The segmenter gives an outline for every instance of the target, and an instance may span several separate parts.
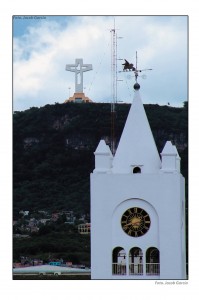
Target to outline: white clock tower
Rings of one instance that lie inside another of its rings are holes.
[[[95,168],[91,176],[91,279],[186,279],[185,219],[185,182],[180,170],[180,159],[176,147],[168,140],[161,154],[160,159],[150,127],[140,96],[140,87],[137,82],[134,86],[135,92],[134,99],[114,158],[106,142],[101,140],[95,152]]]

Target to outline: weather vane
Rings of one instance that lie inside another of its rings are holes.
[[[145,69],[139,70],[137,67],[137,50],[136,52],[136,65],[134,68],[134,64],[130,63],[125,59],[124,58],[125,62],[126,63],[121,64],[125,67],[123,67],[123,72],[128,71],[133,71],[135,75],[135,80],[137,84],[137,79],[139,75],[138,76],[139,72],[141,72],[151,70],[153,69]],[[146,78],[146,76],[144,75],[141,77]]]

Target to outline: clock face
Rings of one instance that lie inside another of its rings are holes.
[[[135,237],[139,237],[145,234],[146,234],[150,227],[151,222],[150,219],[149,215],[146,211],[141,208],[137,207],[132,207],[134,208],[130,208],[123,213],[121,220],[121,225],[124,232],[130,236]]]

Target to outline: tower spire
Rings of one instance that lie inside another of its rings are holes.
[[[151,130],[144,108],[141,99],[139,91],[139,84],[135,83],[134,87],[135,89],[135,93],[133,101],[127,119],[120,141],[113,161],[113,173],[131,173],[135,167],[140,169],[142,173],[153,173],[159,171],[161,164],[160,158],[157,149]]]

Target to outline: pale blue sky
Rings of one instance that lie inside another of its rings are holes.
[[[150,68],[154,70],[145,73],[147,79],[139,79],[143,103],[156,103],[163,105],[169,103],[174,106],[182,106],[187,99],[187,54],[188,46],[187,35],[188,16],[68,16],[17,16],[13,17],[13,71],[14,77],[13,98],[14,110],[23,110],[33,106],[43,106],[47,104],[62,103],[75,92],[74,74],[66,71],[64,65],[74,63],[75,58],[83,58],[84,63],[93,64],[93,70],[84,74],[84,93],[95,102],[110,102],[112,98],[111,85],[111,37],[110,30],[114,25],[114,18],[118,36],[123,38],[117,40],[117,54],[118,58],[126,59],[135,64],[135,54],[138,50],[138,69]],[[132,99],[134,78],[126,73],[118,72],[118,101],[130,103]],[[117,70],[121,72],[123,61],[118,60]]]
[[[31,15],[27,15],[23,16],[21,15],[17,16],[17,15],[13,17],[13,35],[16,37],[22,36],[22,35],[27,33],[28,29],[28,27],[32,27],[42,25],[42,23],[51,21],[55,21],[58,22],[64,26],[66,26],[68,22],[72,21],[73,19],[73,17],[68,18],[65,16],[57,16],[35,15],[37,16]]]

